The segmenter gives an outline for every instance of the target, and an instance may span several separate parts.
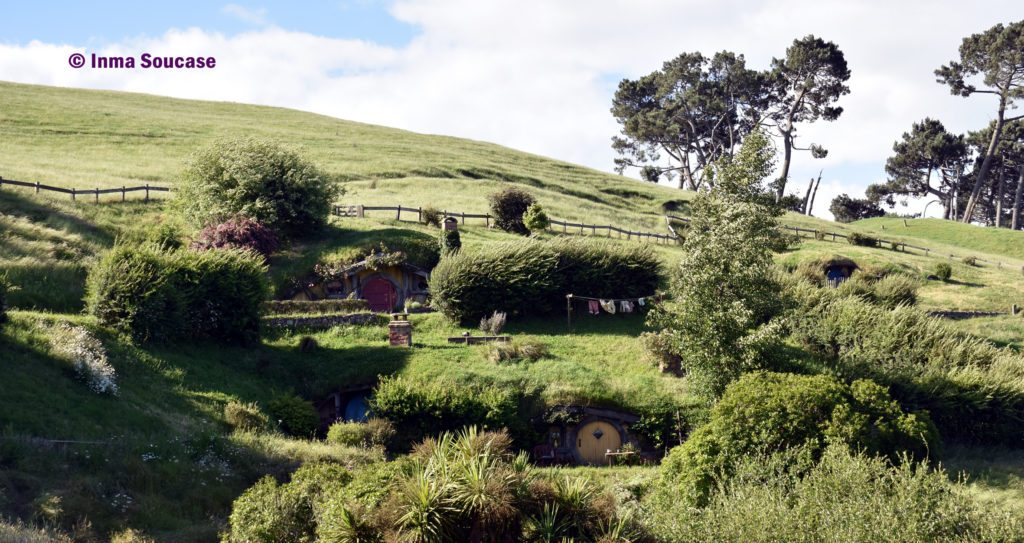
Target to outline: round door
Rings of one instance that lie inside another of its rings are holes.
[[[602,421],[595,421],[587,424],[580,429],[577,434],[577,447],[580,455],[584,461],[590,464],[600,464],[606,462],[606,452],[619,450],[621,443],[621,437],[617,429],[609,423]]]
[[[367,302],[371,310],[377,312],[391,312],[394,308],[397,298],[395,287],[390,281],[380,277],[375,277],[366,283],[362,289],[362,296]]]

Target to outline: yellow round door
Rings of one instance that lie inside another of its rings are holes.
[[[603,421],[595,421],[587,424],[580,429],[577,435],[577,447],[581,457],[589,464],[600,464],[606,462],[605,452],[618,450],[621,445],[621,437],[613,425]]]

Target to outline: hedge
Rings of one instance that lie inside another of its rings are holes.
[[[90,271],[87,282],[87,309],[102,322],[130,335],[137,341],[163,341],[179,339],[249,342],[259,338],[260,306],[268,291],[262,257],[252,252],[234,250],[186,251],[165,252],[155,245],[132,246],[118,245],[101,258]]]
[[[493,244],[474,251],[464,251],[444,257],[432,273],[431,290],[434,306],[450,318],[462,322],[474,322],[495,311],[502,311],[512,315],[540,315],[551,314],[564,308],[565,296],[570,293],[601,298],[632,298],[652,295],[659,285],[661,264],[649,246],[627,245],[611,242],[597,242],[579,239],[562,239],[551,241],[529,240]]]

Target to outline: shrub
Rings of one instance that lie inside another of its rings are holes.
[[[503,230],[524,235],[528,234],[529,230],[523,222],[523,217],[528,208],[535,203],[534,197],[525,190],[515,187],[507,187],[489,196],[490,208],[495,218],[495,225]]]
[[[369,401],[371,410],[376,416],[392,421],[397,429],[397,443],[410,443],[423,438],[472,425],[493,429],[506,428],[518,439],[527,442],[534,437],[527,426],[528,413],[521,412],[521,402],[525,400],[526,390],[496,385],[456,385],[450,382],[395,377],[382,379]]]
[[[782,541],[822,541],[916,543],[928,541],[1019,541],[1022,528],[1020,519],[1009,513],[996,512],[971,498],[972,493],[962,481],[951,482],[951,477],[941,469],[931,470],[925,464],[903,463],[895,466],[883,459],[853,452],[842,446],[827,448],[818,464],[806,470],[792,470],[790,454],[756,455],[742,461],[730,479],[718,482],[721,486],[705,508],[694,508],[672,488],[656,493],[657,498],[649,502],[649,528],[667,543],[710,541],[729,543],[764,543]]]
[[[365,447],[382,447],[387,448],[395,436],[396,431],[394,425],[386,419],[372,418],[365,422],[346,422],[342,421],[336,422],[330,426],[327,435],[327,442],[348,446]]]
[[[177,186],[178,194],[176,201],[189,221],[200,227],[219,222],[236,215],[250,217],[271,228],[291,236],[299,236],[317,230],[325,224],[332,204],[341,191],[325,174],[294,151],[267,140],[245,138],[218,142],[194,155]]]
[[[315,525],[311,503],[298,489],[289,485],[279,485],[272,477],[266,476],[248,489],[234,502],[229,520],[230,533],[225,540],[230,543],[274,543],[287,541],[302,542],[312,542],[315,531]]]
[[[307,438],[313,436],[319,428],[319,416],[311,403],[293,394],[284,394],[274,397],[268,405],[268,409],[283,431],[293,436]]]
[[[431,274],[431,290],[433,305],[451,319],[465,323],[476,321],[496,311],[504,312],[512,316],[528,314],[539,315],[549,314],[564,307],[566,293],[575,293],[594,297],[621,298],[648,296],[653,294],[659,283],[661,263],[649,246],[627,245],[578,239],[558,239],[550,241],[530,240],[491,244],[473,252],[464,251],[443,260]]]
[[[678,351],[678,342],[673,338],[669,332],[662,331],[660,332],[645,332],[640,335],[641,342],[649,356],[657,363],[660,371],[665,372],[673,373],[681,375],[683,373],[682,364],[682,358]]]
[[[429,226],[440,227],[443,217],[441,212],[432,206],[426,206],[421,209],[421,219],[422,223]]]
[[[873,297],[876,303],[884,307],[890,308],[894,308],[900,305],[914,305],[917,300],[917,294],[918,282],[914,279],[902,274],[892,274],[886,276],[874,283],[873,288]]]
[[[89,274],[87,284],[87,308],[102,322],[130,335],[138,341],[163,341],[183,338],[232,342],[249,342],[258,338],[260,305],[268,292],[265,270],[261,257],[248,252],[228,250],[164,252],[152,245],[133,247],[118,244],[94,265]]]
[[[487,359],[493,363],[533,362],[546,356],[548,352],[547,346],[541,342],[533,340],[516,340],[509,342],[496,342],[489,344],[487,351]]]
[[[950,264],[942,262],[935,265],[933,275],[940,280],[945,282],[950,280],[952,276],[952,268]]]
[[[439,234],[439,244],[441,255],[447,255],[459,252],[462,246],[460,233],[456,230],[441,230]]]
[[[481,319],[479,329],[484,332],[496,336],[502,333],[505,326],[507,318],[506,313],[497,311],[496,311],[489,317],[486,316]]]
[[[672,450],[663,464],[664,476],[676,482],[683,495],[702,503],[708,498],[716,480],[727,478],[742,458],[754,453],[772,453],[802,446],[807,456],[817,458],[826,443],[843,443],[855,449],[886,456],[896,462],[904,452],[919,460],[937,447],[937,436],[927,414],[906,414],[884,389],[870,380],[859,380],[847,385],[831,377],[757,372],[745,375],[728,387],[718,403],[712,409],[709,422],[696,430],[684,444]]]
[[[550,221],[546,213],[538,203],[534,203],[529,206],[523,216],[523,222],[525,227],[531,232],[536,234],[545,231],[550,225]]]
[[[268,417],[255,402],[245,403],[233,400],[225,404],[224,411],[225,420],[234,430],[253,431],[258,431],[267,428],[269,421]]]
[[[973,256],[967,256],[962,258],[962,260],[965,265],[975,267],[973,266],[978,266],[978,261],[977,257]]]
[[[78,378],[87,384],[92,391],[98,394],[108,394],[114,396],[118,395],[118,389],[116,371],[109,363],[107,359],[107,353],[101,341],[85,328],[62,323],[52,330],[51,347],[56,355],[72,363],[73,368]]]
[[[278,249],[279,243],[276,235],[273,231],[257,221],[246,217],[233,217],[224,222],[205,227],[191,245],[191,249],[202,250],[230,248],[251,250],[267,258]]]
[[[850,244],[854,245],[870,247],[877,247],[879,243],[878,239],[862,233],[852,232],[847,235],[847,239]]]
[[[300,338],[298,345],[299,351],[303,353],[310,353],[315,351],[319,348],[319,344],[315,338],[311,336],[304,336]]]

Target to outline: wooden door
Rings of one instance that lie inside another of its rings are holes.
[[[577,447],[581,457],[589,464],[600,464],[606,462],[605,452],[610,451],[617,451],[621,445],[621,437],[617,429],[608,422],[600,421],[595,421],[587,424],[580,429],[577,435]]]
[[[396,289],[391,282],[381,277],[374,277],[363,286],[362,291],[362,296],[367,302],[371,310],[377,312],[391,312],[394,308],[397,297]]]

